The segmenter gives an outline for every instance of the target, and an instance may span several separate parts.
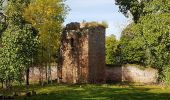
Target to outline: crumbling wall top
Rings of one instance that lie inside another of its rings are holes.
[[[66,30],[75,30],[80,29],[80,23],[76,22],[72,22],[66,25]]]
[[[68,24],[67,24],[65,29],[68,30],[76,30],[86,28],[95,28],[99,27],[106,28],[108,27],[107,23],[103,22],[102,23],[96,22],[86,22],[80,23],[76,22],[72,22]]]
[[[99,28],[103,27],[101,28],[107,28],[108,26],[109,25],[105,22],[100,23],[98,22],[93,21],[91,22],[85,22],[81,23],[81,28],[94,28],[101,27]]]

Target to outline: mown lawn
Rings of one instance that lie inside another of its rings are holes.
[[[146,86],[128,85],[110,85],[106,84],[100,85],[92,85],[88,84],[84,85],[66,85],[52,84],[54,85],[43,86],[45,87],[37,86],[30,86],[29,90],[35,89],[34,90],[38,93],[36,94],[38,95],[29,97],[21,96],[16,99],[23,100],[65,100],[170,100],[170,87],[163,88],[158,86]],[[24,87],[16,87],[14,88],[21,91],[25,91],[27,89]]]

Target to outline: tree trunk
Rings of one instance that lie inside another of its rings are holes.
[[[49,62],[49,80],[52,85],[52,79],[51,68],[51,64]]]
[[[47,84],[49,84],[49,66],[48,62],[46,66],[47,70],[46,69],[47,72]]]
[[[4,88],[3,84],[5,83],[2,81],[1,82],[1,87]]]
[[[39,68],[40,73],[39,82],[41,86],[45,86],[44,85],[43,72],[43,67],[41,65]]]
[[[28,67],[26,70],[26,85],[29,85],[29,71],[30,71]]]
[[[10,79],[7,79],[5,82],[5,88],[6,90],[10,90],[12,85],[11,84]]]
[[[46,81],[48,81],[48,67],[46,62],[45,65],[45,69],[46,77]]]
[[[48,67],[47,68],[48,74],[48,78],[47,82],[49,85],[50,81],[50,66],[48,61]]]

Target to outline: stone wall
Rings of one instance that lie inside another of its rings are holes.
[[[74,83],[83,82],[87,82],[88,69],[87,64],[88,66],[88,35],[84,32],[87,30],[80,30],[80,24],[78,23],[72,23],[67,25],[63,33],[64,35],[63,39],[62,37],[61,54],[62,58],[61,71],[61,82],[68,83]]]
[[[134,66],[136,65],[128,65],[124,66],[106,66],[106,81],[109,82],[122,82],[124,81],[129,82],[133,82],[148,83],[146,84],[152,83],[156,83],[157,81],[158,75],[158,71],[152,68],[140,69],[141,68]],[[45,67],[43,70],[41,67],[41,69],[34,67],[35,68],[30,68],[30,82],[39,82],[41,80],[46,80],[46,72]],[[51,75],[52,73],[51,77],[52,75],[52,80],[56,80],[58,79],[58,75],[57,68],[56,66],[52,66],[51,68],[52,72]],[[82,73],[86,73],[82,75],[87,75],[87,73],[81,71],[83,71],[83,69],[79,72]],[[101,74],[101,77],[103,77],[103,73],[99,73]],[[79,78],[84,77],[88,77],[86,76],[82,76]],[[85,80],[83,81],[84,80],[80,81],[86,82]],[[84,71],[86,71],[85,69]]]
[[[89,27],[84,27],[84,25],[80,25],[80,23],[69,23],[71,24],[67,24],[65,29],[64,30],[62,39],[61,50],[61,59],[62,59],[60,68],[61,66],[60,76],[61,82],[68,83],[96,83],[104,81],[105,77],[105,28],[101,26]]]
[[[37,83],[43,80],[44,81],[48,80],[47,79],[46,74],[46,69],[44,68],[32,67],[34,68],[30,68],[30,74],[29,75],[30,79],[29,77],[31,83],[32,82]],[[57,67],[56,66],[52,66],[51,69],[51,76],[52,80],[57,80],[58,79],[57,72]]]
[[[109,82],[121,82],[122,80],[122,67],[120,66],[107,66],[106,64],[106,81]]]
[[[144,83],[156,83],[158,78],[158,71],[156,69],[150,68],[139,68],[138,66],[134,65],[126,65],[124,66],[118,67],[112,66],[114,67],[105,67],[107,68],[106,71],[106,79],[107,81],[111,81],[116,82],[114,81],[122,82],[120,81],[125,82],[123,81],[127,82],[131,82]]]
[[[97,27],[93,28],[90,28],[89,31],[88,35],[89,37],[89,60],[88,58],[89,62],[89,82],[92,83],[101,83],[105,81],[105,29],[102,27]]]

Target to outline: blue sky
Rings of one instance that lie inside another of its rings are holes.
[[[124,17],[124,15],[122,13],[118,12],[118,6],[114,5],[114,0],[67,0],[66,3],[71,9],[71,10],[67,16],[65,23],[66,24],[72,22],[82,22],[84,20],[88,22],[91,21],[96,21],[100,22],[105,21],[109,24],[109,28],[107,28],[106,35],[114,34],[117,38],[119,38],[124,27],[130,23],[130,19]]]

